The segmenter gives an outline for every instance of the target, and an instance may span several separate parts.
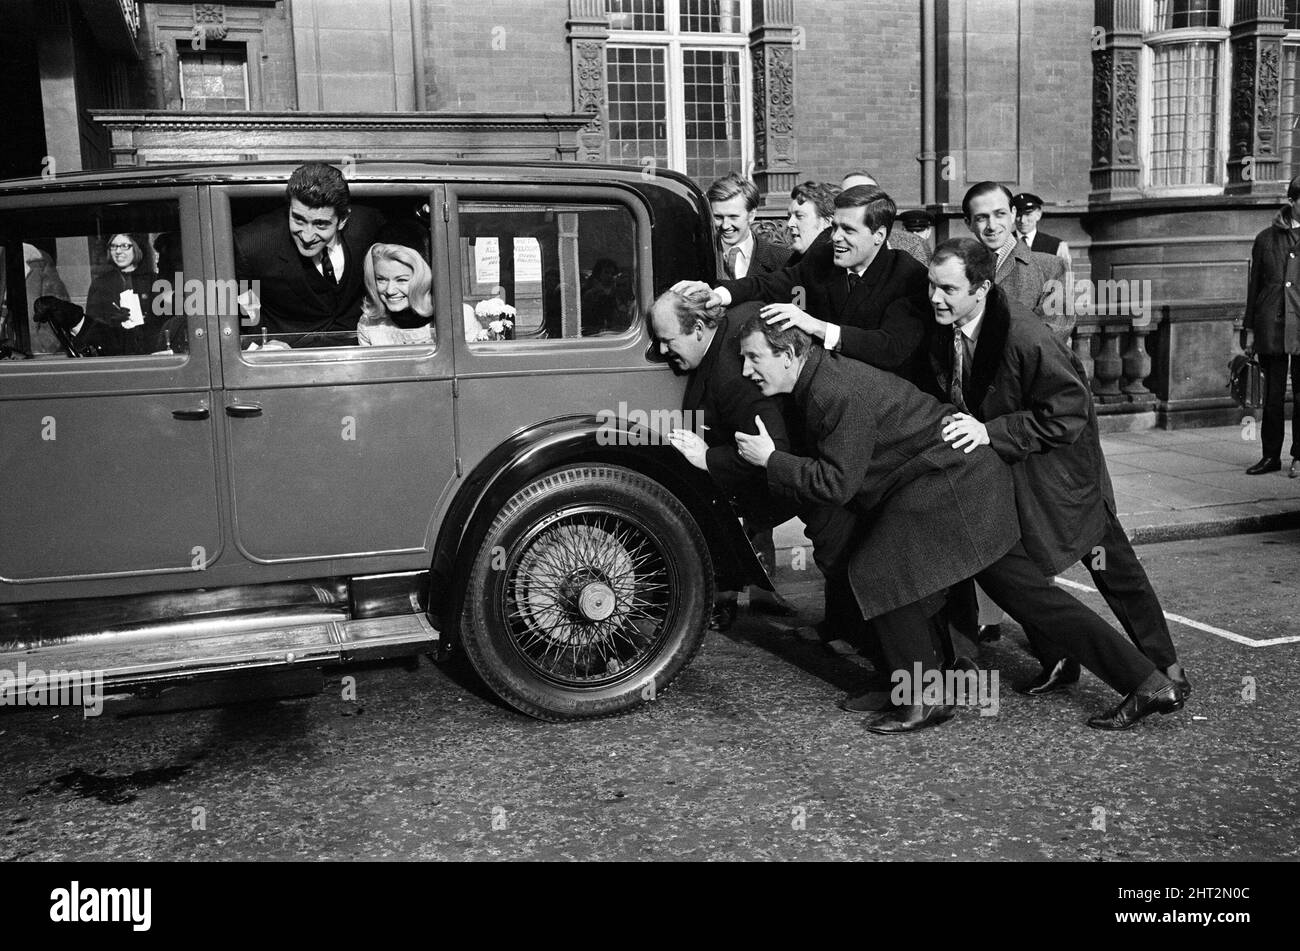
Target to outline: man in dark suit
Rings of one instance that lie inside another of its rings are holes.
[[[1071,267],[1070,252],[1066,241],[1037,229],[1042,216],[1043,200],[1034,194],[1021,192],[1012,197],[1012,207],[1016,214],[1016,228],[1019,238],[1031,251],[1053,255],[1062,259],[1064,266],[1067,270]]]
[[[1178,687],[1185,700],[1192,688],[1181,666],[1159,601],[1119,520],[1100,440],[1093,401],[1076,358],[1033,313],[993,285],[993,257],[977,240],[952,239],[937,248],[929,270],[934,321],[928,349],[929,372],[922,377],[923,388],[961,410],[945,427],[943,437],[965,452],[989,444],[1012,468],[1022,540],[1027,553],[1049,578],[1081,560],[1129,637]],[[1022,691],[1037,696],[1061,689],[1079,678],[1079,662],[1059,655],[1035,628],[1025,629],[1045,671]]]
[[[996,257],[995,282],[1005,293],[1039,315],[1062,340],[1069,339],[1076,319],[1068,310],[1053,303],[1065,299],[1066,264],[1058,257],[1033,251],[1018,239],[1011,192],[1001,183],[985,181],[970,187],[963,199],[963,215],[971,233]]]
[[[720,244],[717,276],[719,280],[737,279],[749,275],[766,274],[784,267],[791,252],[766,240],[752,228],[760,202],[760,195],[755,183],[734,171],[712,183],[706,193]]]
[[[1039,626],[1046,636],[1126,697],[1117,707],[1087,721],[1095,729],[1127,729],[1152,712],[1172,713],[1184,703],[1175,684],[1093,612],[1050,582],[1020,544],[1011,472],[994,451],[984,446],[956,453],[939,436],[954,409],[895,376],[810,346],[809,337],[796,328],[782,331],[755,318],[740,329],[744,373],[767,395],[790,392],[801,412],[816,454],[812,459],[780,451],[760,423],[758,435],[736,434],[741,458],[766,468],[769,487],[775,496],[814,504],[847,506],[859,519],[860,532],[849,563],[849,578],[863,616],[871,619],[896,681],[904,684],[912,670],[938,671],[943,629],[935,622],[947,588],[974,575],[995,600],[1019,620]],[[909,701],[868,724],[877,733],[908,732],[945,722],[953,713],[950,704],[918,701],[919,685],[913,681]]]
[[[767,304],[761,314],[784,329],[794,325],[818,340],[824,348],[908,377],[924,339],[925,327],[910,310],[888,313],[890,303],[908,296],[924,301],[927,287],[924,267],[910,256],[885,246],[896,211],[893,201],[880,189],[857,185],[836,196],[831,240],[823,246],[814,245],[797,264],[768,275],[723,282],[713,293],[724,305],[759,299]]]
[[[355,342],[347,336],[356,329],[364,294],[363,259],[382,223],[382,216],[371,208],[351,207],[348,185],[341,171],[325,163],[312,162],[302,165],[292,173],[286,190],[287,208],[261,216],[235,231],[236,271],[239,281],[258,281],[259,323],[245,333],[262,337],[263,330],[282,345],[306,347]]]

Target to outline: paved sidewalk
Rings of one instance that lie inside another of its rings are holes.
[[[1213,428],[1130,432],[1103,435],[1102,442],[1112,479],[1121,520],[1135,543],[1166,541],[1300,527],[1300,478],[1287,479],[1288,455],[1283,456],[1283,471],[1260,476],[1245,476],[1245,470],[1262,456],[1257,433],[1239,426]],[[809,544],[797,519],[776,529],[775,546],[781,550]]]

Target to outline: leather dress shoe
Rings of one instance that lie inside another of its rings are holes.
[[[1000,624],[991,624],[989,625],[980,625],[978,631],[977,640],[981,643],[998,641],[1001,637],[1002,632]]]
[[[1050,670],[1044,669],[1034,680],[1016,687],[1017,692],[1031,696],[1041,696],[1065,689],[1079,680],[1081,669],[1078,662],[1069,658],[1062,658]]]
[[[1281,462],[1279,457],[1264,457],[1258,462],[1247,469],[1245,474],[1252,475],[1256,475],[1280,471],[1281,467]]]
[[[759,596],[751,595],[749,599],[749,610],[753,613],[757,613],[779,617],[795,617],[799,611],[791,605],[779,594],[769,592]]]
[[[952,704],[930,706],[922,705],[913,705],[898,707],[865,724],[865,729],[871,732],[884,735],[907,733],[916,731],[941,724],[953,716],[955,708]]]
[[[1162,672],[1176,685],[1181,700],[1185,701],[1191,696],[1193,689],[1184,669],[1178,663],[1165,668]]]
[[[737,602],[733,600],[715,602],[712,609],[710,618],[709,629],[714,631],[725,632],[733,626],[737,615]]]
[[[1168,681],[1164,686],[1145,694],[1136,690],[1125,698],[1118,706],[1106,712],[1089,718],[1086,724],[1091,728],[1107,730],[1123,730],[1130,729],[1147,716],[1153,713],[1169,714],[1180,710],[1184,704],[1177,685]]]

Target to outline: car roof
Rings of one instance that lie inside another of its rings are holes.
[[[567,162],[517,162],[470,160],[401,161],[359,159],[349,165],[348,181],[358,183],[429,179],[489,181],[496,177],[516,181],[615,181],[635,185],[645,184],[657,176],[694,187],[694,182],[676,171],[656,168],[650,176],[641,168],[623,165]],[[249,183],[285,183],[302,161],[269,160],[231,163],[193,163],[116,167],[13,179],[0,181],[0,196],[43,191],[76,190],[109,186],[115,187]]]

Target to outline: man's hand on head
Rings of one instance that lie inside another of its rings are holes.
[[[760,417],[756,416],[755,421],[759,433],[753,436],[737,431],[735,437],[739,454],[747,463],[766,468],[769,459],[776,447]]]
[[[673,292],[683,296],[692,297],[698,295],[707,295],[706,306],[711,307],[720,306],[731,306],[731,295],[723,288],[712,289],[706,282],[684,280],[677,283],[671,288]]]
[[[760,309],[759,314],[769,324],[780,323],[779,330],[786,330],[793,326],[797,327],[819,340],[825,340],[828,325],[826,321],[815,318],[791,303],[775,303],[766,305]]]
[[[979,446],[991,444],[985,424],[965,413],[958,413],[944,418],[941,436],[945,442],[951,442],[954,449],[963,449],[964,452],[969,453]]]

